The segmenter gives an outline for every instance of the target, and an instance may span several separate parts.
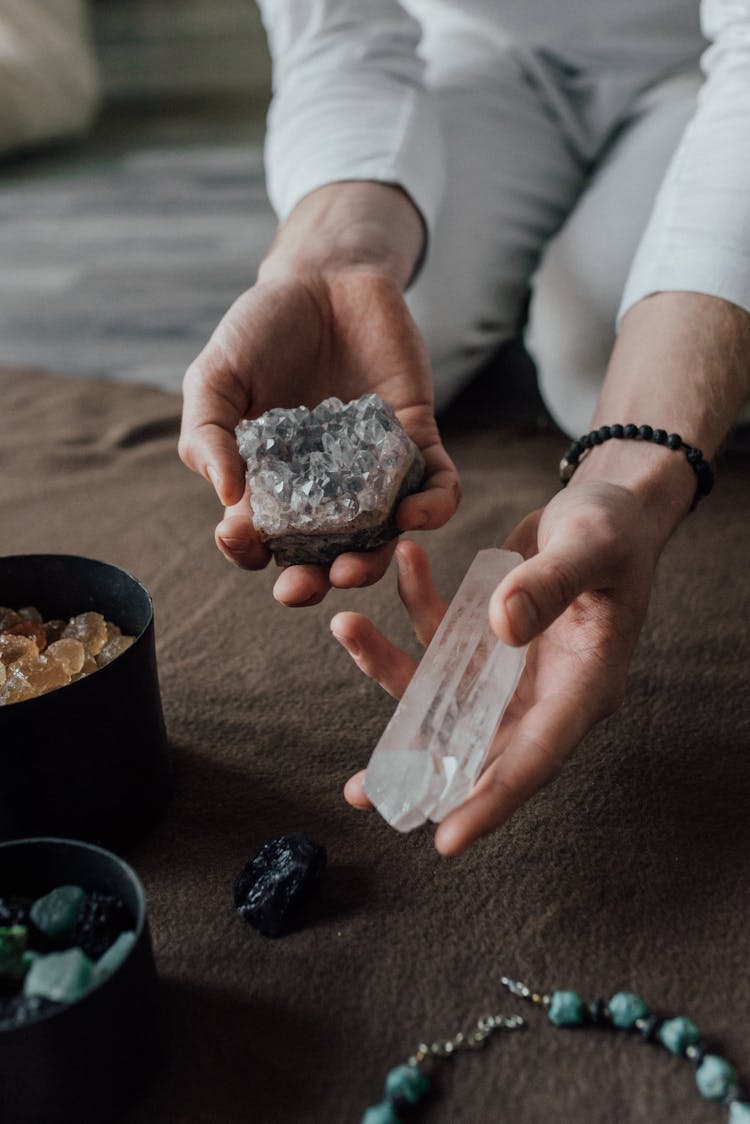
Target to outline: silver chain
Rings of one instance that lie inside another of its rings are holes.
[[[481,1017],[470,1031],[466,1033],[460,1032],[450,1039],[428,1043],[420,1043],[415,1052],[408,1060],[409,1066],[417,1066],[428,1057],[448,1059],[458,1052],[481,1049],[493,1033],[504,1030],[509,1031],[520,1029],[526,1024],[524,1018],[517,1015],[505,1016],[501,1014],[492,1014]]]

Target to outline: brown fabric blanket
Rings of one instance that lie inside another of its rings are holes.
[[[272,571],[253,575],[232,569],[213,548],[212,530],[220,511],[209,487],[182,467],[175,453],[179,400],[155,391],[18,371],[0,373],[0,552],[57,551],[85,554],[121,564],[143,579],[154,595],[162,693],[177,772],[177,793],[161,826],[127,855],[145,882],[162,992],[169,1053],[160,1074],[129,1118],[135,1124],[358,1124],[364,1107],[380,1099],[383,1075],[422,1040],[450,1035],[484,1011],[523,1012],[530,1028],[436,1069],[436,1095],[414,1119],[437,1124],[534,1124],[559,1119],[588,1124],[706,1124],[726,1120],[726,1110],[699,1098],[690,1065],[637,1038],[600,1031],[560,1031],[498,987],[501,974],[515,974],[541,988],[577,988],[590,998],[633,988],[663,1012],[689,1014],[750,1083],[750,731],[749,656],[750,464],[737,454],[721,460],[715,493],[685,522],[665,554],[623,710],[591,734],[558,781],[520,811],[506,828],[456,860],[439,858],[427,829],[405,836],[344,804],[340,789],[351,771],[365,764],[394,704],[360,674],[329,635],[328,620],[342,606],[369,612],[388,633],[411,644],[391,573],[375,589],[329,596],[319,608],[289,611],[271,599]],[[500,543],[517,520],[552,494],[563,438],[550,432],[521,434],[465,423],[445,430],[466,487],[463,507],[448,527],[426,537],[440,587],[450,596],[477,548]],[[320,909],[304,930],[275,941],[260,937],[233,914],[230,883],[249,855],[273,835],[301,828],[328,848],[329,869]]]

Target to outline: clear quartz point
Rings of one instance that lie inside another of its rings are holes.
[[[525,648],[514,648],[499,641],[488,624],[489,597],[500,582],[523,558],[517,553],[499,549],[480,550],[473,561],[371,757],[364,780],[365,793],[388,823],[399,831],[410,831],[429,819],[437,823],[466,798],[480,774],[503,715],[519,681],[525,661]]]

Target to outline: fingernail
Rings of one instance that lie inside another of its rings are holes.
[[[539,624],[539,616],[537,607],[525,591],[519,589],[506,599],[505,605],[506,613],[509,619],[513,633],[519,641],[526,642],[537,631]]]
[[[247,542],[244,538],[233,536],[228,537],[222,536],[217,536],[217,539],[221,546],[222,546],[231,553],[241,553],[247,546]]]

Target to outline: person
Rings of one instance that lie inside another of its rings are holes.
[[[266,150],[269,193],[282,221],[254,285],[237,299],[185,376],[181,457],[211,482],[227,510],[215,533],[218,546],[236,565],[264,567],[269,555],[253,532],[233,430],[238,420],[275,406],[312,405],[332,393],[345,400],[373,390],[390,402],[426,457],[425,490],[402,501],[396,517],[402,531],[437,528],[451,518],[460,497],[457,472],[442,444],[434,416],[500,345],[523,331],[529,288],[533,291],[526,335],[549,411],[572,438],[592,427],[629,423],[663,428],[712,458],[750,395],[750,0],[704,0],[699,11],[695,0],[563,0],[555,5],[536,0],[402,0],[260,0],[275,66]],[[529,646],[526,670],[486,769],[468,800],[441,823],[434,839],[441,854],[456,854],[502,823],[559,769],[590,728],[620,705],[659,555],[693,503],[697,477],[684,451],[644,440],[606,440],[583,455],[569,485],[512,531],[506,543],[526,559],[494,591],[487,612],[500,640]],[[393,546],[364,555],[341,555],[328,570],[300,565],[281,572],[273,595],[289,607],[318,603],[330,587],[356,588],[379,580],[393,555]],[[399,696],[415,666],[357,613],[343,613],[332,621],[333,632],[365,672]],[[406,540],[395,547],[401,593],[420,639],[427,643],[443,613],[422,548]],[[345,788],[351,804],[366,806],[360,773]]]

